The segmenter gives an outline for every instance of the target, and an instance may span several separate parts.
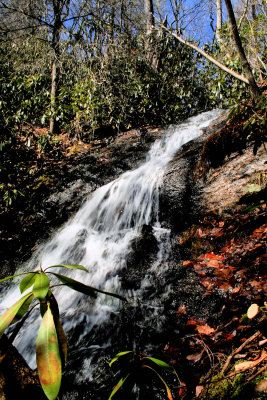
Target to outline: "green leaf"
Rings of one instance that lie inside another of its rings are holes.
[[[147,368],[153,371],[163,383],[165,386],[167,394],[169,400],[173,400],[173,398],[169,387],[165,381],[159,373],[155,370],[154,369],[147,365],[143,365],[144,368]]]
[[[158,359],[151,357],[144,357],[144,359],[146,359],[150,360],[159,366],[176,375],[176,372],[174,368],[165,362],[159,359]]]
[[[70,269],[77,269],[82,270],[88,272],[88,270],[84,267],[80,265],[67,264],[65,265],[57,265],[49,266],[46,270],[51,268],[55,268],[62,267]]]
[[[12,276],[10,276],[0,280],[0,283],[7,280],[11,279],[15,277],[23,275],[27,275],[28,273],[29,272],[26,272],[22,273],[16,274]]]
[[[34,297],[33,293],[31,293],[31,295],[23,304],[18,311],[15,317],[11,323],[12,324],[16,323],[17,322],[25,315],[28,310],[31,303]]]
[[[5,330],[11,323],[16,316],[19,311],[24,304],[32,295],[32,293],[29,293],[20,299],[7,310],[1,315],[0,320],[0,337],[4,332]]]
[[[121,300],[125,301],[127,300],[123,297],[119,295],[109,292],[104,291],[87,285],[82,284],[82,283],[75,280],[66,276],[52,272],[49,272],[52,274],[56,276],[62,283],[66,285],[72,289],[77,291],[95,298],[97,297],[97,292],[117,298]]]
[[[59,349],[62,366],[65,366],[67,359],[67,341],[65,333],[61,324],[59,318],[54,318],[55,325],[58,339]]]
[[[129,376],[129,373],[125,378],[121,378],[120,380],[114,388],[108,400],[110,400],[122,386],[123,384]]]
[[[33,285],[37,276],[37,272],[32,272],[34,273],[30,273],[24,277],[20,283],[20,292],[22,293]]]
[[[69,287],[74,290],[90,296],[94,298],[98,297],[97,296],[94,289],[89,286],[87,286],[73,279],[63,275],[52,272],[50,273],[52,274],[58,278],[63,284]]]
[[[35,282],[33,288],[33,292],[35,297],[41,300],[44,300],[48,292],[50,284],[50,280],[49,279],[45,273],[38,273],[36,279],[35,277]]]
[[[111,361],[109,364],[109,366],[110,368],[112,364],[117,361],[120,357],[130,353],[133,353],[133,351],[123,351],[125,352],[121,352],[116,355]]]
[[[61,382],[62,367],[57,334],[53,316],[49,306],[42,320],[38,334],[36,345],[36,359],[40,382],[45,394],[49,400],[55,400],[58,394],[60,388]]]

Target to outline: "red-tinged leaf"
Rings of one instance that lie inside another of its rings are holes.
[[[253,280],[255,281],[251,281],[249,282],[250,286],[259,288],[260,286],[261,288],[261,283],[257,281]]]
[[[191,266],[189,267],[193,266],[193,262],[191,261],[184,261],[183,264],[183,266]]]
[[[200,385],[196,387],[196,397],[200,397],[199,396],[204,388],[205,387]]]
[[[214,260],[210,260],[207,264],[207,267],[216,268],[217,268],[221,265],[219,263],[216,259],[212,259]]]
[[[20,299],[13,305],[1,315],[0,320],[0,337],[4,333],[5,329],[10,325],[16,316],[19,311],[20,311],[26,301],[27,302],[31,297],[32,299],[33,295],[31,292]]]
[[[185,383],[184,382],[180,382],[180,386],[181,386],[179,390],[179,395],[180,399],[183,399],[187,393],[187,388]]]
[[[187,314],[186,307],[185,305],[182,305],[177,309],[176,314],[185,314],[186,315]]]
[[[242,285],[239,286],[234,288],[231,292],[231,294],[235,294],[240,292],[241,288]]]
[[[229,282],[225,282],[219,285],[219,289],[225,292],[227,292],[229,289],[230,288],[232,287],[230,283]]]
[[[120,380],[114,388],[111,394],[108,399],[109,400],[113,397],[122,386],[123,384],[129,376],[129,373],[125,378],[121,378]]]
[[[198,327],[197,325],[197,329],[198,333],[206,335],[212,335],[215,331],[214,329],[207,325],[199,325]]]
[[[210,235],[217,237],[219,237],[223,235],[222,229],[220,228],[214,228],[210,231]]]
[[[222,221],[219,222],[219,227],[222,228],[223,227],[225,223]]]
[[[205,288],[209,290],[213,287],[214,283],[212,281],[208,279],[201,279],[200,282]]]
[[[205,264],[203,265],[196,264],[195,266],[194,264],[194,269],[196,273],[200,276],[206,277],[204,276],[206,276],[206,272],[204,266],[205,268]]]
[[[58,394],[60,388],[61,382],[62,367],[57,334],[53,316],[49,306],[42,320],[38,334],[36,345],[36,359],[40,382],[44,392],[49,400],[55,400]]]
[[[211,252],[200,256],[199,259],[199,260],[203,260],[202,261],[206,259],[209,260],[224,260],[224,256],[220,255],[217,255],[213,252]]]
[[[197,236],[202,237],[207,235],[199,228],[199,230],[198,228],[196,232]]]
[[[197,322],[193,317],[191,318],[187,321],[186,326],[196,326],[197,324]]]

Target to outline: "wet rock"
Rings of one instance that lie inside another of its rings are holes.
[[[122,271],[121,278],[122,285],[124,289],[130,289],[137,290],[141,285],[143,279],[147,271],[148,267],[151,263],[156,257],[158,249],[157,239],[154,237],[152,227],[149,225],[144,225],[142,228],[141,236],[136,239],[132,241],[132,248],[127,258],[126,263],[126,268]]]
[[[41,388],[37,374],[32,370],[29,367],[24,359],[10,342],[4,334],[0,341],[0,358],[1,362],[0,367],[0,395],[1,399],[10,400],[17,398],[26,398],[29,400],[37,400],[35,399],[45,400],[46,398]]]

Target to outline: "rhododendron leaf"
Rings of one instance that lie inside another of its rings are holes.
[[[40,382],[45,394],[49,400],[55,400],[59,391],[61,383],[62,367],[60,354],[57,333],[52,313],[48,304],[48,308],[42,320],[39,330],[36,345],[36,359]]]
[[[38,273],[36,279],[35,277],[35,282],[33,288],[33,292],[36,298],[40,299],[41,300],[45,300],[47,294],[49,289],[50,284],[50,280],[49,279],[45,273]]]
[[[112,364],[117,361],[120,357],[130,353],[133,353],[133,351],[123,351],[125,352],[121,352],[116,355],[111,361],[109,364],[110,368]]]
[[[5,329],[10,325],[16,316],[19,311],[20,311],[26,301],[34,295],[31,292],[20,299],[7,310],[1,315],[0,320],[0,336],[4,333]]]
[[[22,293],[29,288],[35,283],[35,280],[38,274],[36,271],[36,273],[32,272],[34,273],[30,273],[25,276],[20,283],[20,292]]]

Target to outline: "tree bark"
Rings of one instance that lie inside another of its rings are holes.
[[[223,42],[222,38],[221,38],[222,20],[222,0],[216,0],[216,12],[217,16],[216,27],[216,36],[220,47]]]
[[[58,132],[59,128],[59,125],[56,120],[56,115],[57,101],[59,89],[59,69],[60,47],[60,33],[62,25],[61,17],[60,0],[53,0],[54,16],[55,19],[52,34],[52,43],[53,57],[51,79],[52,77],[51,88],[51,112],[50,125],[49,129],[52,134]]]
[[[153,0],[144,0],[145,9],[146,17],[146,30],[147,34],[149,34],[151,33],[153,29],[155,24],[154,17],[154,13]]]
[[[261,93],[259,88],[256,82],[244,51],[242,44],[237,27],[236,21],[231,2],[231,0],[225,0],[225,2],[229,18],[233,39],[243,67],[248,79],[248,82],[252,93],[256,99],[260,97]]]
[[[199,53],[203,56],[221,69],[230,74],[241,81],[247,84],[249,84],[249,80],[245,77],[230,69],[210,55],[195,45],[185,40],[181,37],[171,31],[166,27],[162,24],[161,23],[162,28],[163,28],[182,43],[190,47]]]

